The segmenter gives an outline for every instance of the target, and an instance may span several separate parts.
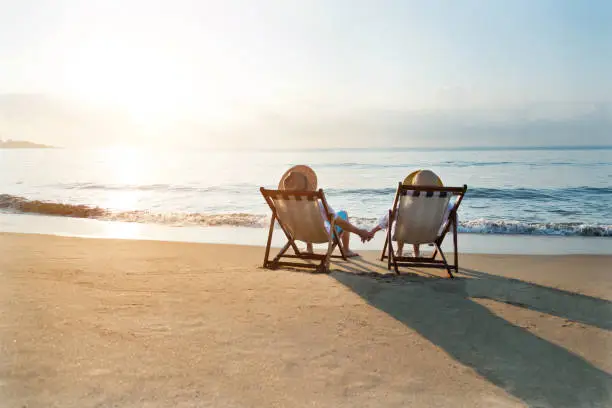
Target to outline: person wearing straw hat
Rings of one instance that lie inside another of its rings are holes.
[[[315,172],[309,167],[305,165],[296,165],[285,172],[279,183],[279,190],[300,191],[315,191],[317,188],[317,177]],[[350,223],[348,219],[348,215],[346,211],[334,211],[328,204],[328,210],[335,218],[335,224],[347,256],[352,257],[359,255],[350,249],[350,232],[357,234],[363,241],[370,240],[370,234],[367,230],[359,228]],[[324,219],[326,218],[326,213],[322,203],[318,201],[318,204]],[[307,243],[307,252],[313,253],[313,247],[312,243]],[[325,223],[328,232],[331,233],[331,224],[326,219]]]
[[[441,180],[432,170],[418,170],[409,174],[404,180],[402,184],[405,185],[430,186],[444,186]],[[370,240],[379,231],[387,228],[389,224],[389,216],[386,212],[379,220],[378,224],[370,232]],[[404,242],[398,241],[397,256],[402,256],[403,252]],[[413,244],[414,257],[419,257],[420,255],[419,244]],[[449,209],[451,206],[449,202]]]

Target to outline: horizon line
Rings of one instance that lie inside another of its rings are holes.
[[[263,151],[273,152],[292,151],[310,151],[314,152],[319,151],[488,151],[511,150],[525,151],[534,150],[612,150],[612,144],[607,145],[553,145],[549,146],[543,145],[489,146],[414,146],[364,147],[328,147],[324,148],[310,147],[284,147],[274,148],[222,147],[168,146],[135,145],[107,146],[49,146],[55,150],[59,149],[94,150],[118,149],[167,150],[189,150],[212,151]]]

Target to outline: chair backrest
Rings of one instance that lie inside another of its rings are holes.
[[[393,211],[397,216],[393,240],[413,244],[422,244],[435,242],[443,232],[445,225],[448,221],[450,213],[456,210],[467,188],[467,187],[406,186],[400,183],[397,193]],[[458,196],[456,200],[450,202],[454,196]]]
[[[324,195],[322,190],[316,191],[298,191],[268,190],[261,188],[262,194],[281,225],[296,240],[311,243],[327,243],[329,240],[329,233],[325,223],[330,221],[323,216],[327,211]],[[323,213],[320,206],[323,206]]]

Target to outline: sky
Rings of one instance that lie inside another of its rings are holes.
[[[188,147],[247,147],[251,146],[314,147],[425,146],[611,144],[612,129],[612,1],[519,0],[321,1],[263,0],[194,1],[111,0],[0,0],[0,138],[25,139],[59,145],[178,145]]]

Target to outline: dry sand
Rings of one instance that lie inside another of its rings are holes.
[[[400,278],[387,273],[372,252],[348,263],[335,263],[329,276],[282,270],[272,271],[260,269],[263,248],[216,245],[67,238],[0,233],[0,407],[8,407],[384,407],[425,406],[448,407],[509,407],[522,406],[567,407],[612,406],[612,256],[520,256],[466,255],[461,258],[463,272],[453,281],[437,270],[407,271]]]

